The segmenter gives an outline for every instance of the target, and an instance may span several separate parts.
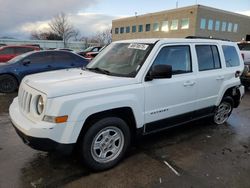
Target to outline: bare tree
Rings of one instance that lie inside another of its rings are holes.
[[[72,24],[69,22],[68,17],[65,13],[61,13],[59,14],[53,18],[49,24],[50,28],[51,28],[52,32],[61,37],[64,43],[64,47],[66,47],[66,43],[69,39],[73,37],[75,38],[79,35],[79,31],[75,30]]]
[[[107,29],[101,32],[95,33],[97,34],[93,37],[92,38],[92,39],[97,41],[100,45],[106,45],[111,43],[112,41],[111,29]]]
[[[50,31],[49,32],[37,31],[32,31],[31,34],[31,39],[38,40],[62,40],[62,38],[54,33]]]

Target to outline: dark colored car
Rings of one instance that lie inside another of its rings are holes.
[[[51,50],[49,51],[43,51],[29,52],[25,54],[20,55],[16,57],[4,64],[0,64],[0,92],[8,93],[13,92],[17,89],[23,77],[30,74],[42,72],[68,68],[81,67],[86,66],[88,62],[86,59],[74,53],[66,51],[59,51]]]
[[[86,57],[86,54],[89,52],[99,52],[102,47],[100,46],[92,46],[90,47],[89,47],[86,49],[82,51],[78,52],[78,54],[84,57]]]
[[[0,63],[9,61],[11,59],[21,54],[32,51],[36,51],[40,50],[40,48],[36,46],[26,46],[22,45],[24,46],[4,46],[0,47]]]

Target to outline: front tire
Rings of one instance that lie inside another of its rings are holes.
[[[220,104],[216,107],[214,115],[213,120],[215,124],[220,125],[226,122],[231,114],[233,109],[233,101],[232,97],[228,96],[224,98],[223,98]]]
[[[128,126],[124,120],[120,118],[116,117],[109,117],[101,119],[92,125],[90,127],[82,138],[81,142],[80,151],[82,157],[85,164],[91,169],[97,171],[105,170],[110,168],[114,166],[122,159],[125,154],[128,147],[129,147],[131,138],[130,134],[130,130]]]
[[[0,92],[5,93],[11,93],[17,90],[18,84],[16,78],[10,75],[1,75],[0,78]]]

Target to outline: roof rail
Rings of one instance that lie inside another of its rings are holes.
[[[214,38],[211,36],[207,37],[199,36],[188,36],[184,38],[189,39],[208,39],[219,40],[226,41],[230,41],[232,40],[219,38]]]

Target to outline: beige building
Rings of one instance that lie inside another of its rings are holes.
[[[186,7],[176,9],[152,13],[114,20],[112,22],[112,37],[113,41],[128,39],[145,38],[183,38],[189,36],[209,37],[226,39],[234,41],[239,41],[243,39],[247,39],[250,40],[250,17],[243,15],[227,11],[217,9],[200,5],[196,5],[192,6]]]

